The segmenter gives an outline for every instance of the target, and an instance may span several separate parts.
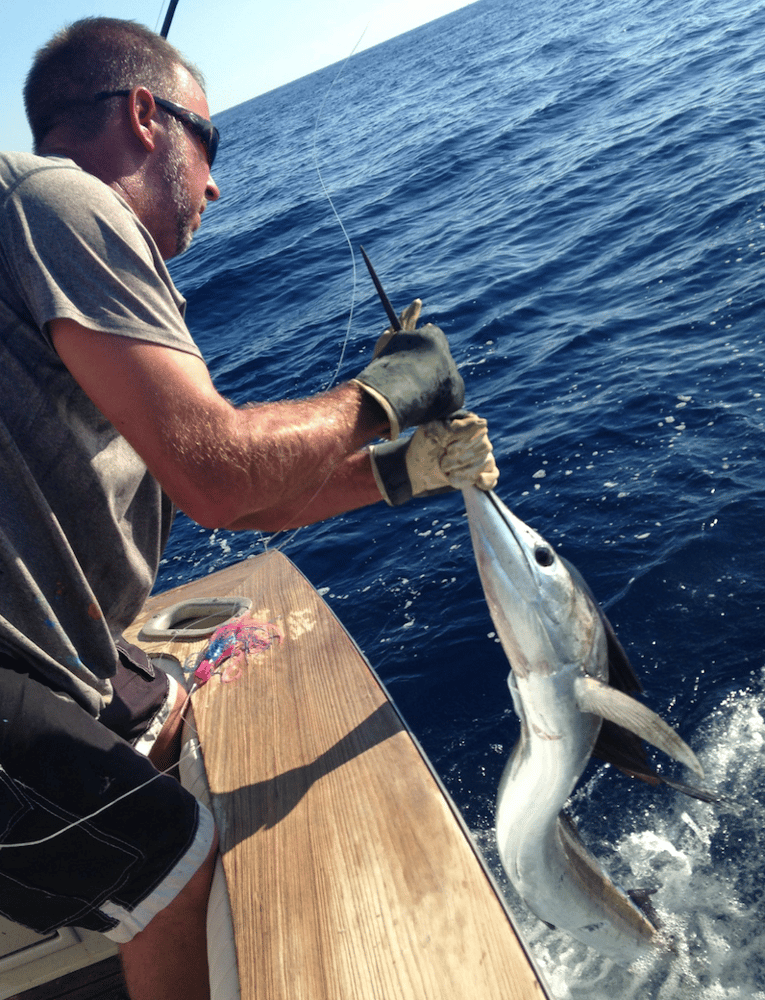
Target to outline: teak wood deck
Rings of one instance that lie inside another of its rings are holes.
[[[522,942],[450,802],[371,668],[326,604],[293,564],[278,552],[270,552],[150,599],[142,616],[127,636],[151,651],[175,655],[182,663],[205,642],[144,642],[139,635],[141,625],[163,607],[186,598],[244,596],[253,601],[252,616],[280,626],[284,642],[249,658],[242,677],[226,684],[216,675],[193,695],[194,724],[200,739],[231,903],[242,1000],[458,1000],[539,1000],[547,996]]]

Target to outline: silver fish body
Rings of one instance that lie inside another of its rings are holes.
[[[615,646],[624,654],[584,581],[538,533],[510,512],[495,494],[471,487],[463,491],[479,573],[493,622],[511,665],[508,683],[521,727],[520,739],[507,763],[498,791],[496,827],[500,858],[511,882],[533,914],[625,965],[661,941],[653,924],[628,896],[611,882],[561,811],[595,749],[604,717],[648,740],[701,772],[693,753],[667,725],[643,705],[609,685],[609,659]]]
[[[655,942],[656,928],[630,898],[615,886],[581,842],[575,829],[560,812],[589,760],[602,722],[598,716],[582,714],[576,706],[572,683],[574,670],[570,666],[564,674],[542,680],[532,677],[518,681],[518,688],[513,692],[513,674],[509,679],[516,709],[522,723],[522,735],[518,745],[508,761],[499,786],[496,810],[496,831],[499,854],[510,881],[531,912],[552,926],[562,928],[584,943],[622,964],[629,964]],[[524,711],[523,705],[533,705],[540,700],[549,705],[555,698],[561,707],[554,711]]]

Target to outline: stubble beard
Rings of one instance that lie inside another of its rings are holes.
[[[199,207],[191,204],[185,180],[185,167],[187,154],[183,148],[184,143],[183,126],[180,126],[180,134],[173,128],[169,155],[165,157],[161,165],[161,176],[169,196],[169,204],[175,212],[176,242],[175,257],[186,251],[191,244],[194,232],[193,223]]]

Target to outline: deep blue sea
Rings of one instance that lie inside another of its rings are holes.
[[[557,998],[764,999],[765,995],[765,886],[761,829],[765,820],[765,379],[765,41],[765,3],[736,0],[480,0],[469,7],[217,116],[223,140],[215,174],[224,195],[210,210],[190,252],[173,264],[173,275],[188,300],[188,321],[221,392],[238,402],[310,395],[360,371],[387,322],[357,250],[363,244],[398,310],[420,295],[424,317],[445,329],[466,382],[468,405],[488,418],[501,472],[499,496],[579,567],[606,610],[646,687],[646,701],[680,730],[702,759],[709,785],[734,800],[717,808],[634,784],[603,765],[590,765],[571,804],[585,842],[623,884],[657,887],[654,904],[678,943],[674,959],[650,959],[629,974],[527,915],[509,888],[509,899]],[[382,504],[287,536],[209,532],[179,517],[163,564],[158,590],[186,581],[278,544],[320,591],[374,665],[493,865],[493,802],[498,779],[519,731],[506,686],[508,664],[494,634],[477,575],[460,493],[392,509]]]

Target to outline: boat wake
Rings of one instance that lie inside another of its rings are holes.
[[[671,792],[661,798],[645,798],[632,808],[629,788],[621,777],[613,778],[624,786],[624,809],[619,805],[621,832],[595,846],[588,834],[588,842],[615,880],[625,887],[656,889],[651,899],[674,946],[674,954],[650,953],[625,970],[571,938],[566,932],[551,930],[530,915],[503,876],[488,832],[478,833],[479,841],[556,1000],[611,1000],[616,995],[625,1000],[765,1000],[765,884],[762,878],[762,831],[765,819],[765,669],[757,687],[732,693],[703,721],[692,742],[703,765],[708,785],[726,798],[715,807]],[[606,808],[600,786],[611,779],[608,768],[602,768],[576,791],[570,806],[583,831],[603,823],[603,814],[615,816],[613,787],[608,791]]]

